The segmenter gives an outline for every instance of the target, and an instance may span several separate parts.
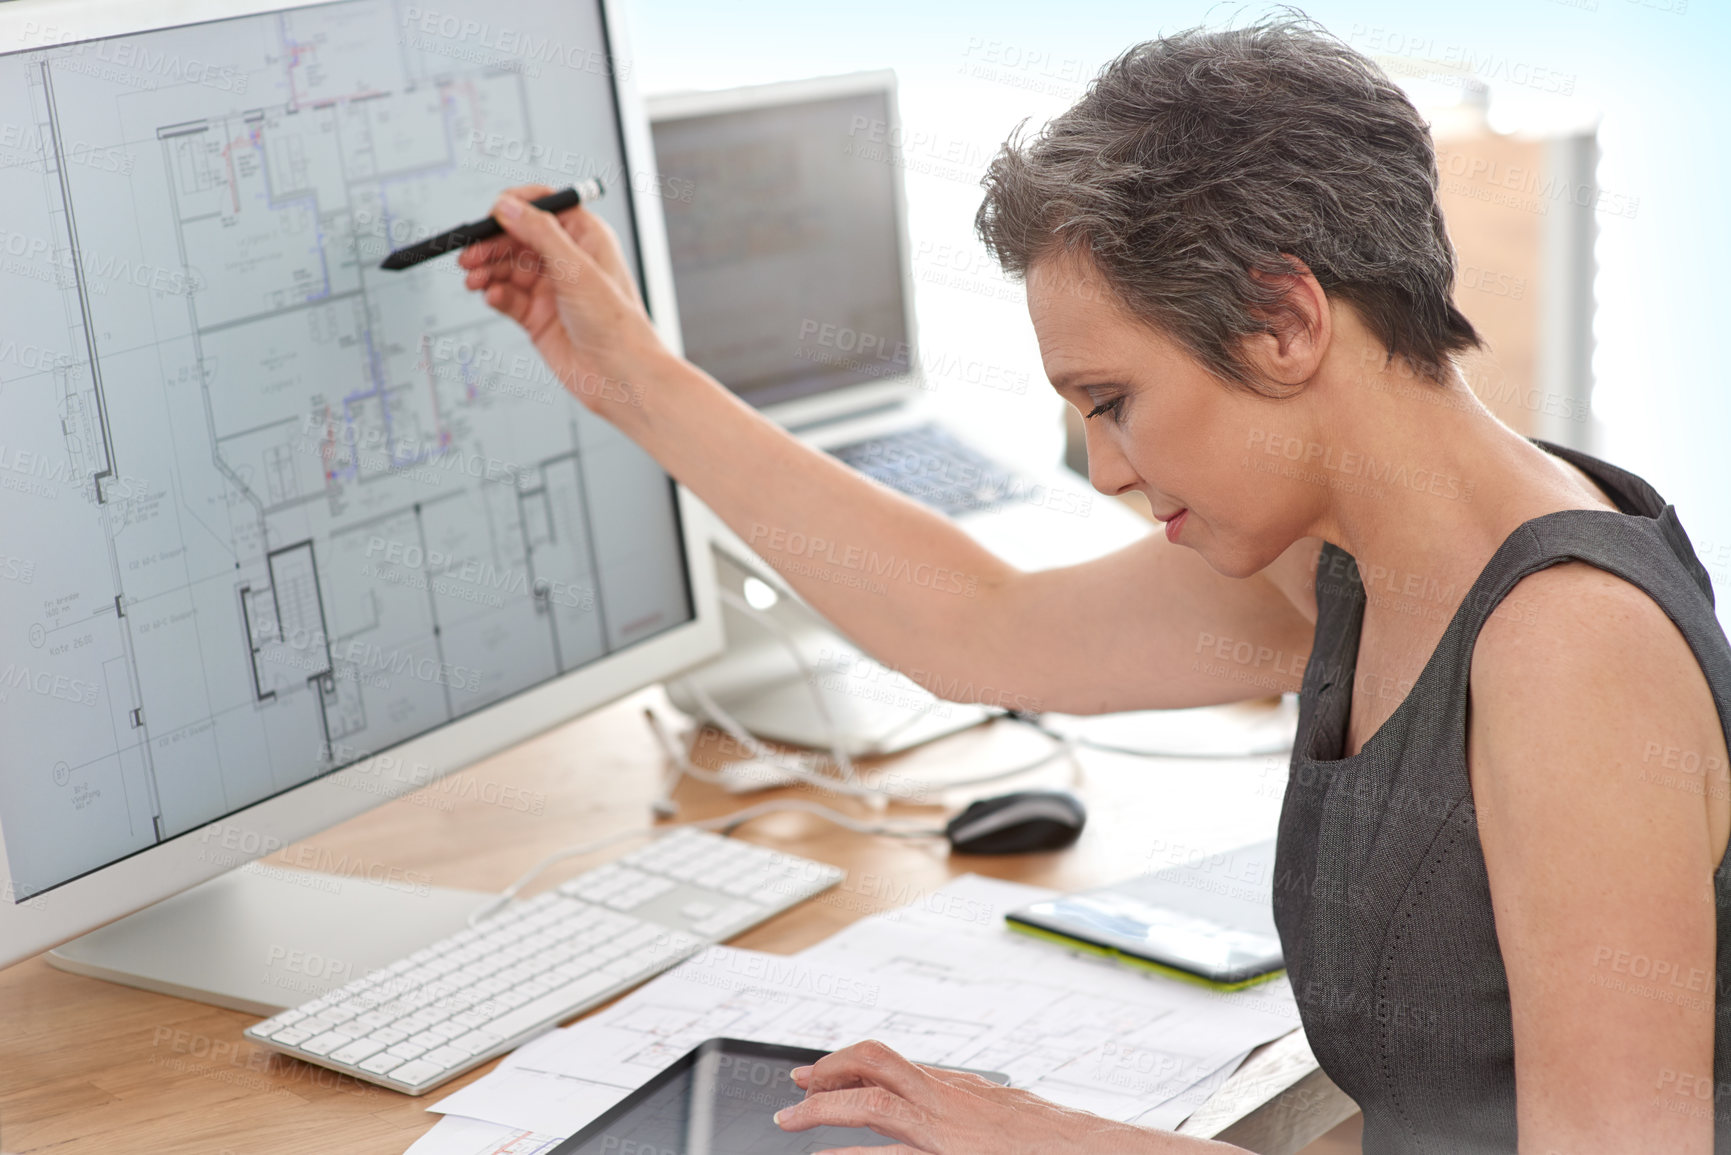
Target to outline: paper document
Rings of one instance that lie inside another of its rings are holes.
[[[717,946],[577,1024],[542,1037],[507,1057],[499,1069],[428,1109],[538,1136],[570,1134],[705,1038],[730,1036],[831,1050],[868,1038],[881,1040],[916,1061],[1004,1071],[1015,1085],[1062,1104],[1145,1125],[1173,1128],[1212,1094],[1252,1048],[1297,1026],[1296,1008],[1284,980],[1226,995],[1020,936],[1003,928],[1002,913],[1050,892],[969,875],[899,910],[861,920],[800,955],[787,957]],[[417,1150],[414,1155],[476,1155],[458,1145]],[[508,1131],[470,1131],[460,1138],[494,1143]]]
[[[887,990],[917,979],[981,1001],[1015,1006],[1022,1020],[951,1062],[1008,1073],[1013,1084],[1059,1103],[1125,1121],[1171,1128],[1201,1104],[1191,1105],[1170,1123],[1164,1105],[1226,1067],[1234,1069],[1248,1050],[1298,1027],[1298,1011],[1285,976],[1238,992],[1223,993],[1016,933],[1003,927],[1002,913],[1055,892],[969,874],[902,910],[857,921],[797,957],[824,967],[846,967]]]
[[[941,983],[899,979],[886,987],[854,973],[851,967],[813,964],[804,959],[717,947],[706,951],[576,1025],[549,1034],[509,1056],[497,1071],[433,1105],[430,1109],[550,1133],[570,1133],[706,1038],[727,1036],[831,1050],[868,1038],[880,1039],[917,1061],[963,1065],[956,1056],[976,1050],[1023,1017],[1022,1009],[998,1004],[996,991],[958,992]],[[800,1096],[790,1082],[789,1103]]]
[[[562,1136],[537,1134],[524,1130],[448,1114],[406,1150],[405,1155],[542,1155],[564,1140]]]

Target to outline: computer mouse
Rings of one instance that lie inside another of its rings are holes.
[[[946,825],[945,832],[953,852],[964,854],[1008,854],[1060,849],[1074,844],[1086,823],[1086,810],[1079,798],[1064,790],[1029,790],[976,800]]]

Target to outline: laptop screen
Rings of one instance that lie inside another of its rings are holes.
[[[750,403],[762,407],[910,372],[910,361],[897,189],[899,141],[887,91],[874,91],[724,112],[658,119],[652,133],[665,196],[665,217],[686,356]]]

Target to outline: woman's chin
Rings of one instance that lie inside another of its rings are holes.
[[[1229,578],[1248,578],[1262,571],[1269,563],[1264,551],[1258,549],[1236,548],[1222,543],[1205,534],[1194,532],[1196,526],[1186,526],[1186,531],[1180,544],[1194,551],[1218,573]]]

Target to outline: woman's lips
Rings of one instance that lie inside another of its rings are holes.
[[[1165,533],[1169,541],[1177,543],[1179,533],[1188,515],[1188,508],[1180,510],[1170,518],[1166,520],[1164,525]]]

